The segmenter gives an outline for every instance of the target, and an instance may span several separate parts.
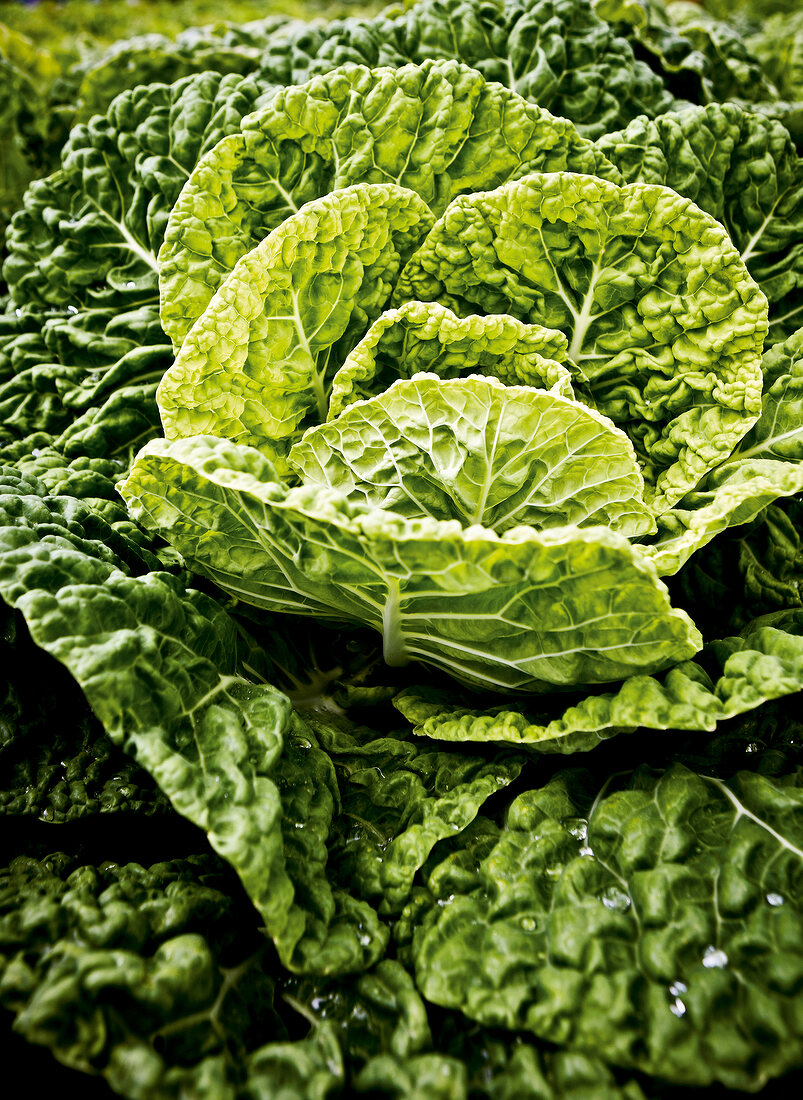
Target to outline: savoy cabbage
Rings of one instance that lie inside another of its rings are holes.
[[[155,13],[132,38],[76,57],[0,28],[0,73],[12,94],[0,115],[0,221],[7,221],[0,306],[0,650],[5,658],[0,697],[0,1002],[19,1035],[129,1100],[375,1097],[622,1100],[788,1093],[803,1070],[803,853],[799,696],[803,685],[803,187],[800,17],[780,3],[738,9],[654,0],[424,0],[379,12],[308,23],[275,15],[164,34]]]

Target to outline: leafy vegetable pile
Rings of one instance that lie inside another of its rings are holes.
[[[15,1032],[129,1100],[371,1097],[620,1100],[790,1092],[803,1066],[803,302],[803,22],[783,6],[742,5],[736,14],[656,0],[422,0],[408,7],[310,24],[278,17],[135,38],[66,63],[15,31],[0,29],[0,65],[9,95],[1,117],[0,218],[7,224],[0,340],[0,580],[3,662],[0,722],[0,1004]]]

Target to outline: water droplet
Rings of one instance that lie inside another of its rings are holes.
[[[568,818],[563,821],[564,826],[572,837],[578,840],[586,840],[588,831],[588,825],[586,820],[581,818],[572,819]]]
[[[772,892],[766,895],[766,900],[769,905],[775,907],[783,905],[785,899],[781,894]]]
[[[703,954],[702,965],[707,968],[723,968],[727,966],[728,962],[728,957],[726,953],[712,945],[708,945]]]
[[[529,917],[525,917],[521,919],[521,926],[523,930],[530,932],[535,930],[537,926],[537,922],[533,918]]]
[[[16,309],[15,307],[15,314],[18,318],[19,317],[23,316],[23,312],[21,308],[17,307]]]
[[[127,290],[128,289],[134,289],[136,285],[134,281],[127,281],[125,285]]]
[[[625,912],[631,905],[631,898],[625,893],[617,887],[611,886],[600,895],[600,899],[605,907],[609,909],[621,912]]]
[[[683,993],[687,992],[687,985],[681,981],[675,981],[669,987],[669,991],[672,996],[676,997]]]
[[[41,452],[39,448],[33,448],[31,452],[32,457],[37,458],[38,458]]]
[[[678,1018],[682,1017],[686,1011],[686,1005],[679,999],[675,999],[670,1006],[670,1011]]]
[[[593,852],[592,848],[588,846],[584,846],[579,849],[579,856],[592,856]]]

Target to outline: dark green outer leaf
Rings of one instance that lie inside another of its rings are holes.
[[[8,236],[9,255],[4,270],[17,305],[44,304],[75,307],[112,305],[118,310],[147,302],[155,293],[155,259],[170,209],[199,156],[235,127],[272,89],[248,77],[205,72],[170,85],[154,84],[123,93],[113,102],[106,116],[99,116],[73,130],[63,152],[60,170],[31,188]]]
[[[408,898],[417,872],[439,840],[457,834],[471,822],[487,799],[510,784],[519,776],[525,758],[503,751],[489,757],[433,750],[430,746],[390,736],[362,739],[313,716],[309,718],[322,746],[334,762],[341,795],[341,809],[329,852],[335,880],[349,885],[353,893],[377,904],[380,914],[399,912]]]
[[[262,72],[271,80],[290,86],[350,61],[372,66],[419,63],[429,58],[459,60],[557,115],[571,119],[585,136],[596,137],[638,114],[651,114],[670,109],[673,99],[658,76],[634,57],[631,46],[595,15],[589,0],[467,0],[449,4],[439,0],[424,0],[403,13],[391,11],[372,20],[341,20],[325,26],[300,29],[292,25],[275,33],[264,55]]]
[[[157,864],[147,869],[137,864],[88,866],[59,853],[40,862],[21,857],[0,873],[0,1004],[15,1013],[15,1029],[30,1041],[48,1047],[65,1065],[104,1077],[115,1092],[135,1100],[171,1100],[189,1096],[219,1100],[303,1100],[326,1097],[340,1086],[343,1070],[338,1042],[331,1025],[325,1024],[304,1040],[292,1044],[274,1006],[274,981],[267,966],[265,945],[231,900],[231,883],[210,856]]]
[[[635,772],[623,788],[609,792],[578,773],[562,772],[544,788],[520,795],[511,805],[505,827],[485,859],[462,879],[433,875],[429,881],[440,899],[413,936],[417,982],[426,999],[457,1008],[483,1023],[530,1030],[560,1044],[603,1055],[611,1063],[638,1068],[674,1083],[706,1085],[718,1079],[730,1087],[753,1089],[799,1063],[803,1052],[803,955],[800,932],[803,921],[803,775],[774,779],[742,772],[727,784],[676,765],[664,773]]]
[[[156,257],[170,208],[200,154],[240,124],[240,118],[272,93],[268,85],[250,78],[206,72],[169,85],[155,84],[124,93],[115,100],[107,115],[75,128],[63,152],[60,170],[30,188],[8,239],[9,255],[3,272],[13,286],[14,304],[0,321],[0,411],[9,436],[18,437],[37,431],[63,437],[60,444],[68,454],[130,457],[133,449],[156,433],[158,417],[153,391],[170,363],[170,347],[159,324]]]
[[[676,593],[683,593],[678,602],[699,608],[698,624],[706,635],[717,629],[742,629],[750,619],[777,611],[803,607],[803,501],[793,498],[768,506],[754,522],[721,536],[694,556],[678,575]]]
[[[165,573],[145,572],[142,553],[71,497],[46,498],[38,484],[5,467],[0,504],[0,594],[23,613],[34,641],[60,660],[75,676],[112,740],[122,745],[152,774],[178,811],[208,832],[213,847],[236,868],[288,967],[326,972],[361,969],[382,955],[387,935],[371,908],[331,889],[326,877],[326,839],[338,795],[332,765],[283,695],[237,674],[243,648],[235,627],[219,605]]]

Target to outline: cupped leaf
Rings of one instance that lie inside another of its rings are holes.
[[[618,179],[618,174],[588,140],[580,137],[572,124],[488,81],[457,59],[394,69],[347,65],[298,87],[283,89],[268,106],[244,119],[241,132],[229,136],[199,161],[172,212],[159,259],[163,326],[177,348],[237,261],[304,204],[337,189],[360,183],[392,183],[414,190],[438,216],[455,195],[489,188],[534,170],[575,170]]]
[[[781,498],[792,497],[803,491],[803,332],[803,328],[786,341],[776,345],[765,354],[763,361],[765,384],[760,417],[731,455],[711,471],[698,488],[658,518],[658,533],[651,545],[643,547],[661,575],[670,575],[678,571],[692,555],[722,531],[750,522],[768,505]]]
[[[642,501],[643,482],[630,439],[602,415],[573,400],[530,387],[506,386],[492,378],[473,377],[443,381],[435,375],[419,374],[410,380],[399,380],[384,394],[351,406],[329,423],[310,429],[292,450],[287,461],[303,482],[338,489],[356,500],[412,518],[430,516],[437,520],[458,520],[465,528],[477,524],[500,533],[522,525],[540,529],[601,524],[632,538],[655,530],[655,520]]]
[[[636,184],[621,187],[588,175],[536,173],[487,193],[455,199],[406,268],[394,292],[394,300],[438,301],[464,316],[480,308],[487,313],[504,313],[562,330],[569,339],[568,358],[583,371],[598,408],[631,435],[657,512],[675,503],[706,471],[729,454],[760,413],[761,377],[760,354],[767,327],[767,305],[722,228],[712,217],[665,187]]]
[[[457,705],[454,695],[433,689],[407,688],[394,697],[394,705],[412,723],[416,735],[452,742],[501,742],[527,746],[544,753],[569,753],[592,750],[604,739],[639,728],[714,730],[719,722],[759,707],[764,702],[803,690],[803,614],[796,612],[754,622],[740,636],[712,642],[703,652],[700,662],[684,661],[660,677],[633,675],[615,692],[590,695],[568,706],[558,703],[539,709],[511,710],[502,705],[482,711]]]
[[[508,384],[524,384],[553,391],[569,398],[573,396],[570,371],[562,364],[566,357],[567,341],[563,333],[536,325],[525,325],[514,318],[501,315],[457,317],[452,311],[436,303],[421,303],[410,301],[398,308],[386,311],[372,326],[346,359],[333,380],[327,419],[332,419],[355,401],[366,399],[387,388],[396,380],[423,371],[447,378],[476,373],[498,378]]]
[[[175,441],[155,440],[142,451],[121,490],[135,518],[165,535],[192,567],[248,603],[279,611],[361,622],[382,633],[385,661],[397,665],[418,659],[469,683],[519,690],[546,690],[549,686],[615,680],[639,671],[655,671],[694,654],[702,639],[685,613],[671,608],[666,591],[652,568],[624,536],[602,527],[561,527],[542,532],[519,526],[501,535],[482,527],[425,518],[411,519],[355,501],[339,490],[314,486],[286,489],[261,453],[211,436]]]
[[[779,341],[802,325],[803,315],[803,164],[785,127],[776,120],[750,112],[732,102],[690,108],[651,119],[635,119],[623,130],[603,136],[596,144],[620,169],[625,181],[666,185],[688,198],[723,223],[748,270],[769,300],[769,340]]]
[[[237,263],[185,340],[178,357],[159,385],[158,400],[165,434],[169,439],[210,433],[256,446],[281,464],[288,447],[308,423],[325,420],[332,377],[361,334],[384,308],[403,264],[432,225],[432,214],[417,194],[394,184],[357,184],[312,202],[288,219]]]
[[[333,892],[326,876],[326,842],[338,797],[333,767],[285,696],[258,680],[247,641],[219,605],[167,573],[147,571],[151,560],[73,498],[46,496],[41,486],[8,467],[4,468],[0,501],[0,595],[24,615],[33,640],[70,669],[113,742],[124,747],[156,780],[177,811],[207,832],[212,847],[234,867],[261,916],[285,966],[300,971],[343,972],[369,966],[383,954],[387,933],[370,907],[342,892]]]
[[[540,1037],[682,1085],[706,1085],[719,1080],[729,1087],[753,1090],[799,1063],[803,1047],[799,992],[803,974],[803,954],[800,948],[803,778],[799,772],[776,778],[742,771],[727,782],[677,765],[656,774],[645,769],[601,784],[587,773],[561,772],[543,788],[522,793],[511,805],[498,840],[477,864],[467,860],[463,876],[446,876],[446,894],[434,894],[432,907],[413,937],[417,984],[425,998],[488,1025],[528,1029]],[[437,892],[438,868],[430,875],[431,888]]]
[[[684,605],[699,608],[698,623],[709,636],[718,631],[740,629],[755,617],[783,610],[803,608],[803,495],[773,502],[750,524],[722,535],[696,554],[678,574],[675,591],[681,593]]]

